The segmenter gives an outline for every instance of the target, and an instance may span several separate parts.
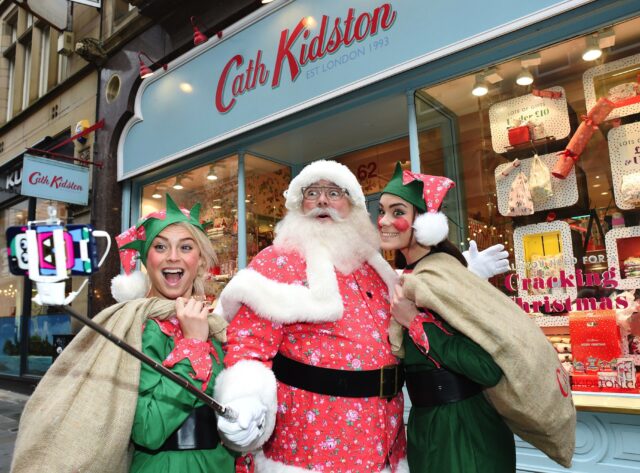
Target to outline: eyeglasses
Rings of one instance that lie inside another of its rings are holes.
[[[333,201],[338,201],[346,195],[348,195],[348,191],[346,189],[335,187],[315,187],[308,187],[302,188],[302,192],[303,198],[307,200],[314,201],[319,199],[321,194],[324,193],[328,200]]]

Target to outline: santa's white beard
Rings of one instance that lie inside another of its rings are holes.
[[[358,208],[352,208],[350,214],[341,221],[324,221],[306,216],[298,211],[290,211],[276,227],[274,245],[288,251],[296,251],[304,257],[310,253],[324,248],[334,266],[343,274],[349,274],[372,256],[375,252],[379,251],[379,236],[366,211]]]

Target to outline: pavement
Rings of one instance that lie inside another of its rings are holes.
[[[18,429],[19,420],[25,404],[29,397],[28,395],[14,392],[8,390],[0,389],[0,473],[9,473],[13,451]]]

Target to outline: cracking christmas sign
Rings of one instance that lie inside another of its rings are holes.
[[[575,288],[599,286],[606,289],[612,289],[618,287],[618,281],[615,267],[601,273],[587,272],[577,269],[574,274],[560,270],[558,275],[545,278],[539,277],[524,278],[514,273],[508,275],[505,280],[505,288],[511,292],[516,291],[532,291],[551,290],[557,288]],[[606,297],[590,297],[555,299],[545,295],[543,299],[530,302],[524,301],[522,297],[513,296],[512,298],[526,313],[533,312],[558,313],[587,310],[610,309],[623,309],[628,307],[629,303],[625,297],[619,296],[614,298]]]

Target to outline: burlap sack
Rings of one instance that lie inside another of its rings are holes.
[[[443,253],[436,253],[423,259],[411,273],[402,277],[405,296],[415,301],[418,306],[430,309],[437,313],[453,327],[473,340],[489,353],[505,374],[496,386],[485,391],[488,398],[514,433],[540,450],[562,466],[570,467],[575,445],[576,413],[571,394],[568,376],[559,362],[556,352],[537,325],[512,301],[505,295],[485,281],[471,273],[452,257]]]
[[[123,473],[128,471],[132,452],[129,448],[130,438],[138,394],[140,362],[117,346],[89,328],[85,326],[50,368],[27,403],[21,417],[11,470],[15,473]],[[150,298],[130,301],[109,307],[92,319],[134,347],[140,350],[143,321],[148,317],[166,318],[175,313],[175,301]],[[226,322],[217,317],[210,319],[210,333],[223,341],[226,334]]]

